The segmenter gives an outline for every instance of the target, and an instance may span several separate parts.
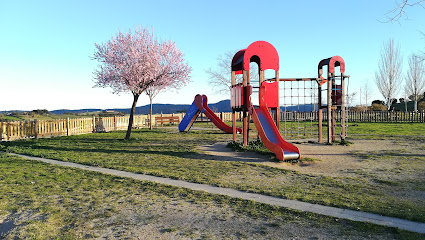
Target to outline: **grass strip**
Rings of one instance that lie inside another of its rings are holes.
[[[252,163],[238,162],[229,162],[209,160],[206,155],[195,150],[196,146],[215,143],[231,137],[225,134],[217,134],[217,131],[193,131],[183,134],[161,129],[157,129],[153,131],[143,130],[134,131],[132,140],[124,141],[124,132],[115,132],[46,139],[9,142],[0,144],[4,150],[18,153],[96,166],[177,179],[225,187],[314,203],[369,212],[421,222],[425,222],[425,204],[422,200],[411,198],[409,196],[397,197],[389,193],[406,190],[402,182],[395,184],[364,177],[334,177],[306,174],[264,166]],[[424,185],[424,178],[413,180],[416,186]],[[419,159],[422,163],[425,159]]]
[[[302,226],[324,228],[334,231],[340,236],[351,237],[355,236],[365,238],[369,236],[390,239],[421,239],[423,235],[398,230],[369,224],[353,222],[280,208],[254,202],[175,187],[123,178],[71,168],[55,166],[23,159],[16,156],[11,156],[5,153],[0,153],[0,174],[1,178],[0,191],[0,219],[11,228],[3,231],[1,237],[8,239],[69,239],[96,238],[100,237],[99,232],[108,227],[115,227],[127,224],[116,219],[117,215],[124,213],[129,214],[128,209],[138,211],[136,221],[150,224],[161,222],[166,216],[154,215],[144,218],[157,208],[166,208],[171,205],[196,205],[199,209],[207,207],[227,208],[236,214],[246,216],[251,219],[261,219],[267,222],[268,226],[275,227],[283,223],[292,223]],[[163,232],[184,231],[176,227],[164,226]],[[185,229],[186,233],[194,230]],[[233,221],[228,219],[224,221]]]

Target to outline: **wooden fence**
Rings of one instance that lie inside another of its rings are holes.
[[[124,130],[128,128],[129,115],[125,116],[103,117],[80,118],[74,119],[42,120],[15,121],[13,122],[0,122],[0,141],[9,141],[30,138],[39,138],[57,136],[65,136],[82,134],[105,131]],[[346,112],[346,120],[350,122],[414,122],[425,123],[425,111],[420,112]],[[280,121],[318,121],[318,112],[280,112]],[[149,115],[134,115],[133,127],[148,127]],[[178,114],[169,114],[153,115],[152,124],[156,124],[155,117],[174,117],[178,116],[180,120],[185,116],[182,112]],[[227,112],[215,113],[222,121],[232,121],[232,113]],[[242,119],[242,113],[238,112],[236,114],[237,121]],[[323,121],[327,121],[327,114],[323,114]],[[341,112],[337,112],[337,119],[340,119]],[[204,115],[202,119],[208,119]]]
[[[8,141],[31,138],[41,138],[57,136],[67,136],[98,132],[120,130],[124,130],[128,128],[129,116],[126,116],[102,117],[80,118],[73,119],[41,120],[14,121],[12,122],[0,122],[0,141]],[[133,127],[144,127],[148,125],[149,119],[149,115],[134,115]],[[172,116],[179,116],[180,120],[184,116],[176,114]],[[155,123],[154,117],[158,115],[153,115],[153,123]]]
[[[419,112],[377,112],[379,111],[361,112],[347,111],[345,117],[347,122],[371,122],[388,123],[392,122],[399,123],[405,122],[416,123],[425,123],[425,111]],[[307,120],[318,121],[318,112],[280,112],[280,121],[300,121]],[[336,111],[336,120],[341,119],[341,111]],[[324,111],[323,116],[323,121],[327,121],[327,115]]]

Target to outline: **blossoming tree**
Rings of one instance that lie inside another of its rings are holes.
[[[129,139],[130,137],[136,105],[140,95],[148,89],[152,89],[177,88],[187,84],[190,78],[191,69],[185,60],[183,55],[174,42],[168,41],[158,41],[148,29],[143,29],[139,26],[134,32],[129,31],[124,34],[120,31],[107,42],[100,44],[95,43],[96,50],[92,59],[99,62],[98,68],[94,72],[94,80],[97,87],[111,87],[114,93],[131,92],[133,96],[133,100],[127,132],[125,139]]]

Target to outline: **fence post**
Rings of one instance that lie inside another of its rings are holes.
[[[0,122],[0,143],[3,139],[3,122]]]
[[[96,129],[95,130],[96,120],[94,114],[92,117],[92,132],[94,133]]]
[[[115,114],[113,118],[114,124],[114,131],[118,130],[117,129],[117,119]]]
[[[10,122],[7,122],[6,125],[6,138],[9,142],[10,136]]]
[[[34,136],[36,140],[38,138],[39,130],[39,124],[37,119],[34,119]]]
[[[321,143],[322,143],[323,139],[322,127],[323,117],[323,110],[321,109],[319,109],[318,114],[318,142]]]
[[[23,121],[20,121],[19,126],[19,139],[23,139],[25,138],[25,134],[24,129],[25,128],[24,123]]]
[[[425,122],[424,114],[425,112],[424,110],[422,110],[421,115],[421,122]]]
[[[70,121],[68,117],[66,120],[66,128],[67,136],[71,135],[70,134],[70,123],[69,125]]]

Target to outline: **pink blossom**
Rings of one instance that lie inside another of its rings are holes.
[[[159,91],[165,88],[178,88],[189,83],[190,77],[191,69],[185,60],[183,55],[173,41],[158,41],[148,29],[143,29],[139,26],[133,33],[130,31],[123,33],[120,31],[110,40],[102,44],[95,44],[96,50],[92,59],[99,62],[98,68],[94,72],[95,87],[111,87],[114,93],[131,92],[134,98],[131,110],[127,134],[125,138],[129,139],[133,122],[134,111],[140,94],[150,89],[150,91]]]
[[[159,42],[147,29],[143,29],[139,26],[133,33],[131,31],[124,33],[120,32],[110,40],[102,44],[95,44],[96,50],[92,59],[99,61],[98,69],[94,70],[94,78],[97,87],[111,87],[114,93],[118,93],[130,91],[135,95],[140,95],[149,88],[159,88],[159,89],[171,87],[177,88],[187,84],[190,79],[190,75],[191,69],[185,60],[183,55],[177,47],[175,43],[171,41],[167,41]]]

